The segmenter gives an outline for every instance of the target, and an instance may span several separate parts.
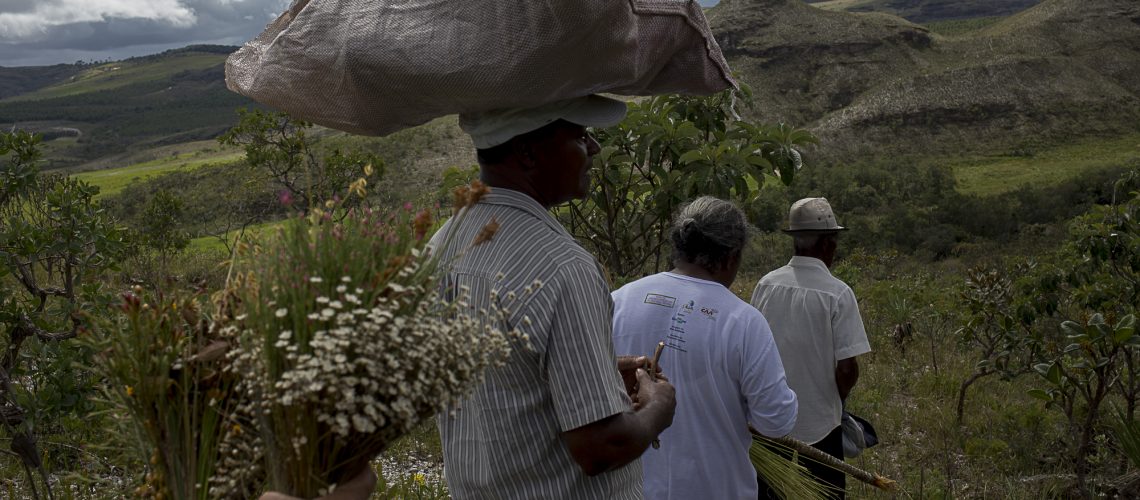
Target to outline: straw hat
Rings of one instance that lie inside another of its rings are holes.
[[[847,230],[838,224],[830,205],[825,198],[804,198],[793,203],[789,211],[788,227],[782,231],[791,234],[808,234],[829,233]]]

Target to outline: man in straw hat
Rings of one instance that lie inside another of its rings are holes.
[[[517,342],[504,366],[490,369],[483,384],[451,411],[438,415],[450,495],[457,499],[564,498],[642,498],[640,456],[658,434],[671,424],[675,405],[674,390],[667,380],[650,377],[643,368],[647,358],[615,357],[611,335],[613,302],[598,264],[547,210],[588,193],[592,158],[601,148],[586,128],[616,125],[625,116],[626,104],[599,96],[588,96],[525,109],[510,109],[460,116],[460,127],[471,136],[477,151],[481,180],[492,189],[472,207],[461,224],[446,224],[432,239],[447,268],[442,287],[451,295],[466,289],[472,310],[503,308],[508,328],[518,328],[529,337],[528,342]],[[472,248],[468,245],[489,225],[498,227],[490,241]],[[491,290],[499,298],[492,304]]]
[[[788,384],[800,398],[798,418],[790,436],[843,460],[841,418],[844,402],[857,381],[859,373],[856,356],[869,352],[870,348],[855,296],[850,287],[829,273],[836,253],[839,232],[847,229],[838,225],[831,207],[825,198],[806,198],[795,202],[790,208],[788,226],[784,231],[793,237],[794,255],[788,264],[764,276],[755,287],[751,302],[768,320],[785,369]],[[845,478],[844,473],[808,460],[804,465],[824,484],[833,487],[834,498],[844,498]]]

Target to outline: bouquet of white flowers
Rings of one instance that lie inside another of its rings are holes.
[[[367,209],[342,210],[333,206],[287,222],[275,239],[236,262],[240,266],[223,299],[224,332],[235,347],[228,355],[245,404],[235,417],[235,429],[243,421],[255,427],[260,443],[240,449],[258,451],[271,490],[304,498],[318,496],[363,471],[371,459],[420,422],[459,400],[481,381],[483,370],[504,360],[510,349],[510,332],[500,331],[494,318],[458,315],[454,305],[439,301],[436,291],[438,259],[426,249],[428,231],[434,226],[428,211],[413,213],[409,206],[393,215]],[[241,463],[222,466],[212,492],[219,496],[231,494],[227,487],[240,485]],[[459,192],[458,217],[488,189],[478,184]]]

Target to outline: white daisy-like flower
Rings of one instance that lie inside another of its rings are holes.
[[[322,278],[318,276],[314,276],[309,278],[310,283],[319,283],[324,282]]]
[[[275,315],[277,318],[281,318],[285,317],[288,313],[288,309],[286,308],[281,308],[277,310],[276,309]]]

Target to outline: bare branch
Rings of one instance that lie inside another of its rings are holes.
[[[43,329],[34,324],[28,317],[22,315],[20,319],[20,328],[26,332],[36,336],[40,340],[46,342],[52,342],[64,340],[76,337],[78,333],[78,325],[74,324],[70,332],[51,332]]]

